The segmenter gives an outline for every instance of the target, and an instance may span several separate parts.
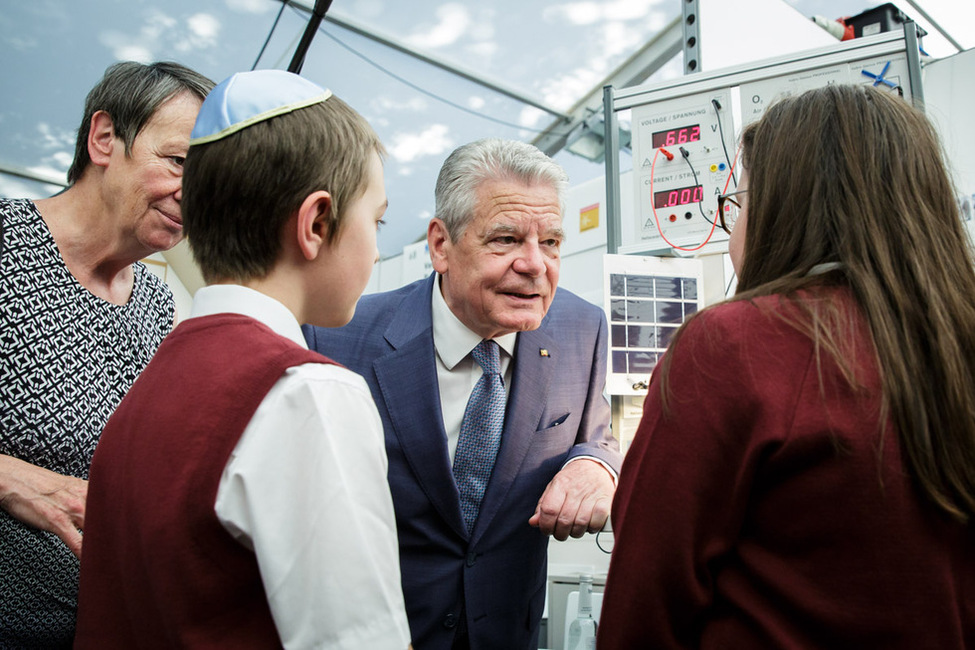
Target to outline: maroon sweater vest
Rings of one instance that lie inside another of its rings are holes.
[[[81,570],[76,648],[267,648],[280,647],[253,552],[234,540],[216,518],[214,507],[220,476],[239,438],[268,391],[289,367],[311,362],[334,363],[279,336],[257,321],[241,315],[222,314],[192,319],[180,324],[166,339],[107,424],[95,453],[91,469]]]

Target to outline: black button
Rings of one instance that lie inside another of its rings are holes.
[[[445,618],[443,622],[443,626],[448,629],[453,629],[457,624],[457,618],[454,614],[450,613]]]
[[[467,556],[466,565],[471,568],[476,562],[477,555],[475,551],[470,551]]]

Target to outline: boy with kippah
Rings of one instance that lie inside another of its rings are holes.
[[[362,117],[329,92],[290,72],[265,70],[234,75],[216,87],[201,107],[184,168],[182,207],[185,231],[207,284],[195,296],[192,314],[167,338],[108,423],[93,459],[82,556],[76,648],[199,647],[250,648],[407,648],[410,638],[401,589],[394,516],[388,486],[381,423],[363,378],[307,349],[298,323],[341,326],[350,319],[376,259],[376,230],[386,209],[380,141]]]

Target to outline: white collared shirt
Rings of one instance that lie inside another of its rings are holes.
[[[453,462],[459,438],[460,430],[467,403],[476,384],[484,372],[471,355],[471,351],[483,340],[457,318],[447,305],[440,289],[439,274],[433,284],[432,309],[433,340],[436,353],[437,370],[440,400],[450,459]],[[511,333],[494,339],[500,347],[501,372],[507,397],[511,397],[509,389],[512,372],[512,365],[518,333]]]
[[[275,625],[285,647],[342,649],[381,648],[405,650],[410,639],[400,579],[398,547],[392,502],[386,478],[387,464],[381,422],[367,386],[361,376],[339,366],[310,363],[288,369],[269,391],[240,438],[222,474],[214,507],[218,520],[241,543],[255,553]],[[296,318],[283,304],[259,292],[237,285],[212,285],[197,291],[190,318],[222,313],[236,313],[252,317],[302,347],[307,346]]]

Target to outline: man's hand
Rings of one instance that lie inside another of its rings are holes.
[[[549,483],[528,523],[548,535],[553,535],[558,541],[564,541],[570,535],[574,538],[582,537],[586,532],[595,533],[602,529],[610,513],[615,486],[611,473],[597,461],[586,459],[580,459],[568,463]]]
[[[88,482],[82,479],[62,475],[9,456],[0,455],[0,508],[23,523],[56,534],[77,557],[81,558],[82,536],[78,529],[83,529]]]

